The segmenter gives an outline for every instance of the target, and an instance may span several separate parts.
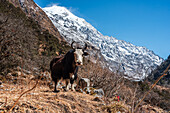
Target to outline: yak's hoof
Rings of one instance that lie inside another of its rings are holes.
[[[54,90],[55,94],[56,93],[60,92],[60,90]]]
[[[75,89],[71,89],[71,91],[75,92],[76,90]]]

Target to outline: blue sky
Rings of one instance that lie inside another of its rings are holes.
[[[120,40],[124,40],[138,46],[144,46],[151,50],[153,50],[156,54],[165,59],[170,55],[170,0],[34,0],[39,6],[43,8],[44,7],[55,5],[63,6],[69,9],[75,15],[85,19],[85,20],[91,24],[99,31],[104,35],[112,36]]]

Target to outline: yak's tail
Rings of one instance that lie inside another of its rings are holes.
[[[54,64],[55,63],[61,58],[53,58],[50,63],[50,69],[51,71]]]
[[[51,60],[50,65],[50,69],[51,71],[53,66],[58,60],[59,62],[61,58],[62,61],[63,57],[64,56],[58,56],[60,57],[56,57]]]

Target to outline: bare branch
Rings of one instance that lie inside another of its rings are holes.
[[[170,63],[164,72],[155,82],[151,87],[149,90],[149,92],[148,90],[140,101],[136,106],[133,113],[135,112],[141,103],[144,99],[149,93],[158,82],[161,78],[167,75],[166,72],[167,74],[169,67],[170,69]]]
[[[9,113],[11,112],[18,102],[19,100],[23,95],[36,88],[37,85],[39,80],[37,80],[35,85],[30,89],[22,93],[18,98],[12,107],[9,111]]]

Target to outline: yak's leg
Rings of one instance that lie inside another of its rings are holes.
[[[56,88],[57,82],[55,80],[54,92],[57,92]]]
[[[59,90],[57,90],[56,86],[59,86],[57,84],[59,80],[60,79],[56,79],[55,81],[54,92],[59,92]]]
[[[68,91],[70,86],[70,80],[68,79],[64,80],[66,81],[66,87],[65,91]]]
[[[70,79],[71,86],[71,90],[74,91],[75,91],[74,84],[74,80]]]

